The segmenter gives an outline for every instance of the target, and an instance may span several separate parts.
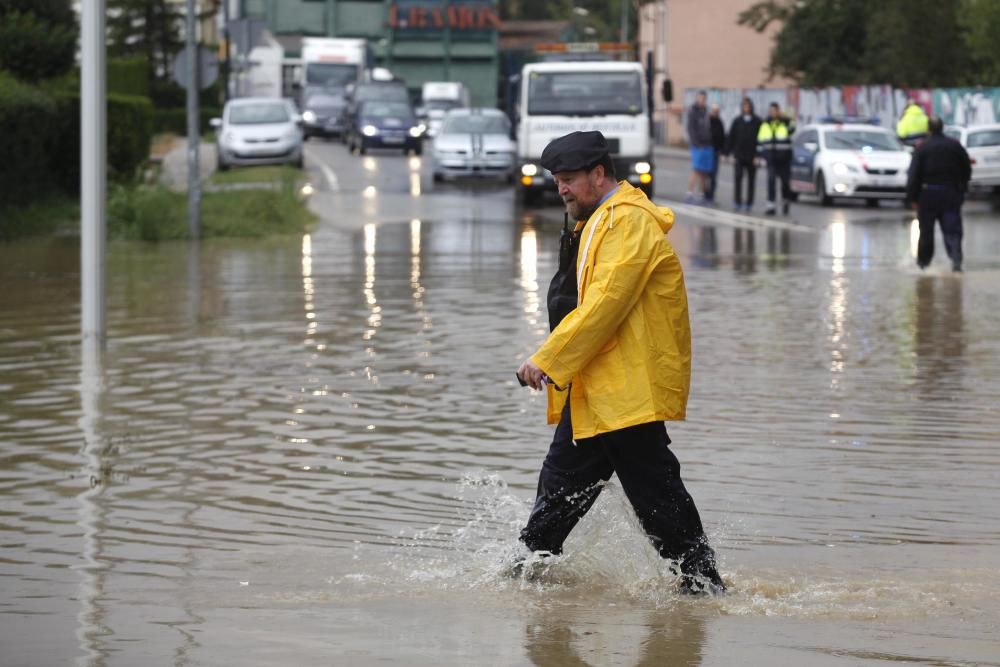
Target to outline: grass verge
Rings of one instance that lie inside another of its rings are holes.
[[[0,242],[28,236],[44,236],[64,232],[78,232],[80,217],[79,201],[60,194],[53,194],[27,206],[0,208]]]
[[[225,172],[219,171],[214,172],[208,182],[219,185],[251,183],[279,183],[283,185],[288,182],[297,183],[305,179],[305,171],[289,166],[255,166],[235,168]]]

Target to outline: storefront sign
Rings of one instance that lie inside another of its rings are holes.
[[[406,3],[403,7],[395,3],[389,6],[389,26],[394,29],[410,30],[419,29],[439,30],[447,28],[453,30],[499,30],[501,20],[494,5],[474,4],[423,5]]]

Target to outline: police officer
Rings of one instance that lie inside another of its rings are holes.
[[[953,271],[962,272],[963,255],[962,250],[963,225],[961,215],[961,208],[971,175],[970,159],[964,147],[956,141],[943,135],[943,121],[937,117],[930,119],[928,126],[930,136],[916,149],[911,162],[908,178],[906,200],[917,212],[919,227],[919,237],[917,263],[922,270],[931,263],[934,253],[934,233],[935,221],[940,221],[946,251],[952,262]]]
[[[781,113],[779,105],[773,102],[769,105],[769,118],[761,123],[757,136],[758,153],[767,163],[767,204],[765,215],[774,215],[776,211],[775,201],[776,197],[776,179],[781,181],[782,203],[782,212],[787,215],[792,195],[790,185],[791,155],[791,136],[794,131],[794,124]]]
[[[717,571],[714,553],[707,541],[697,509],[681,480],[679,462],[672,452],[663,420],[684,419],[690,380],[690,336],[685,285],[679,259],[665,235],[674,222],[671,210],[656,207],[641,190],[617,179],[606,140],[600,132],[574,132],[550,142],[541,155],[541,165],[552,173],[569,215],[576,222],[571,246],[578,256],[560,266],[572,276],[557,275],[549,295],[564,292],[570,282],[577,289],[574,306],[551,320],[552,331],[544,343],[517,371],[518,379],[536,389],[549,389],[549,422],[558,424],[539,477],[535,504],[520,540],[533,553],[559,554],[569,533],[596,500],[604,484],[615,472],[643,527],[661,556],[676,563],[682,592],[697,594],[722,592],[725,587]],[[534,556],[525,555],[511,570],[521,573]],[[560,309],[560,302],[549,302],[550,311]]]
[[[916,146],[926,138],[928,133],[929,121],[927,114],[914,99],[909,99],[905,110],[898,122],[896,128],[898,137],[907,145]]]

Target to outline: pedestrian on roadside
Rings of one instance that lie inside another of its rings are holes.
[[[710,122],[706,105],[707,95],[705,91],[699,91],[694,102],[687,112],[686,127],[690,149],[692,168],[688,183],[688,190],[685,201],[689,203],[705,203],[707,199],[707,179],[714,167],[714,158]]]
[[[781,113],[779,104],[772,102],[769,106],[769,118],[761,123],[757,136],[758,153],[767,164],[767,200],[766,215],[776,215],[776,179],[781,181],[782,213],[788,215],[792,195],[790,185],[791,155],[791,136],[794,131],[794,124],[789,117]]]
[[[551,141],[541,155],[541,165],[551,172],[574,225],[576,256],[561,264],[549,292],[565,292],[567,282],[578,289],[574,307],[560,308],[560,301],[549,299],[551,333],[541,346],[517,371],[518,379],[535,389],[548,388],[548,421],[558,424],[540,473],[535,504],[520,539],[530,552],[513,565],[511,572],[524,574],[544,557],[561,553],[565,538],[598,498],[604,483],[615,473],[641,524],[660,556],[672,561],[682,592],[694,594],[720,593],[725,590],[697,510],[680,477],[680,464],[670,449],[664,421],[684,419],[690,380],[691,343],[684,278],[678,257],[665,235],[673,224],[673,212],[653,204],[641,190],[616,179],[607,141],[600,132],[575,132]]]
[[[940,221],[946,251],[952,262],[952,271],[961,272],[963,259],[962,245],[963,231],[961,208],[971,175],[971,164],[969,156],[964,147],[957,141],[943,135],[943,121],[935,116],[928,122],[929,136],[914,152],[908,175],[906,201],[917,213],[919,232],[917,264],[922,270],[931,263],[934,253],[934,236],[935,222]]]
[[[929,120],[925,111],[914,99],[910,98],[904,111],[896,125],[896,132],[901,141],[910,146],[916,147],[927,137],[929,129]]]
[[[719,164],[726,151],[726,137],[725,128],[720,116],[720,108],[717,103],[710,106],[709,116],[711,140],[713,151],[713,164],[712,169],[706,180],[707,186],[705,198],[709,204],[714,204],[718,175]]]
[[[754,204],[758,132],[762,121],[755,113],[753,103],[749,98],[743,98],[740,115],[733,120],[728,135],[726,152],[733,158],[734,178],[734,192],[733,207],[734,211],[744,210],[750,212]],[[742,195],[742,185],[745,174],[747,183],[747,193],[745,204]]]

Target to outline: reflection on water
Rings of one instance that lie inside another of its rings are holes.
[[[555,267],[560,220],[530,215],[511,220],[401,218],[399,222],[344,230],[325,227],[295,239],[113,246],[109,258],[109,348],[93,357],[78,351],[76,247],[59,241],[0,246],[6,290],[0,293],[0,574],[4,589],[0,643],[15,664],[137,664],[144,655],[173,656],[174,664],[259,664],[324,662],[332,654],[360,656],[357,665],[408,658],[412,664],[469,664],[484,653],[508,664],[629,664],[739,664],[744,650],[770,665],[786,651],[817,651],[833,657],[856,646],[910,656],[906,635],[933,626],[921,654],[982,663],[1000,611],[990,594],[1000,583],[997,530],[1000,348],[996,271],[975,269],[980,245],[969,248],[971,270],[962,276],[911,272],[907,225],[863,226],[836,220],[818,232],[677,225],[670,237],[685,263],[694,338],[694,379],[688,421],[671,427],[671,437],[734,592],[721,601],[681,601],[614,483],[567,542],[567,552],[540,581],[505,580],[497,572],[526,515],[550,431],[543,423],[544,397],[517,387],[511,373],[547,332],[542,291]],[[783,634],[756,623],[775,615],[786,620]],[[819,624],[838,630],[815,639]]]

